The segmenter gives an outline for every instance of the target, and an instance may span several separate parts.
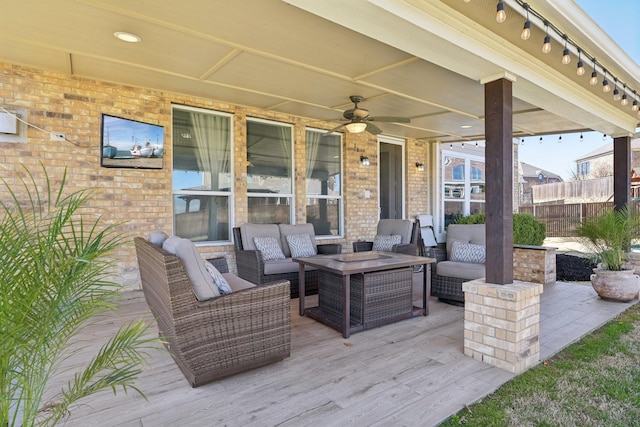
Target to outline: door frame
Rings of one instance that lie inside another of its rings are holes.
[[[377,143],[378,167],[377,175],[378,179],[377,185],[378,199],[378,219],[380,219],[381,213],[381,193],[380,189],[381,177],[380,165],[381,167],[380,156],[381,152],[380,148],[382,143],[401,146],[401,162],[402,166],[401,175],[401,183],[402,187],[401,202],[402,219],[406,219],[406,140],[401,138],[396,138],[387,136],[379,135]]]

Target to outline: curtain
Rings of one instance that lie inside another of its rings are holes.
[[[306,131],[306,176],[307,180],[310,179],[314,171],[322,134],[318,132],[312,132]]]
[[[189,112],[193,128],[196,157],[199,169],[204,173],[203,185],[209,190],[219,191],[219,175],[225,173],[230,173],[230,146],[229,142],[230,128],[230,118],[195,112]],[[220,238],[221,225],[218,220],[218,203],[219,197],[208,197],[208,240],[228,240],[228,224],[226,224],[227,235],[225,239]],[[224,207],[221,209],[229,209]]]

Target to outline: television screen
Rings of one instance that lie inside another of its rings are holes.
[[[161,169],[163,165],[164,149],[164,128],[160,126],[103,114],[102,118],[101,147],[101,165],[105,167]]]

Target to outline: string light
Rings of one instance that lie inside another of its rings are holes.
[[[604,78],[602,83],[603,87],[602,88],[603,92],[607,93],[611,91],[611,88],[607,79],[607,70],[604,70]]]
[[[530,5],[526,4],[524,6],[527,14],[525,23],[524,24],[523,29],[521,33],[521,39],[523,40],[527,40],[530,38],[531,34],[531,22],[529,19],[529,6]]]
[[[520,144],[521,145],[525,145],[525,141],[524,138],[522,138]]]
[[[614,83],[613,100],[615,101],[619,101],[621,98],[621,96],[618,90],[617,85],[617,78],[614,78]]]
[[[562,60],[562,64],[566,65],[570,63],[571,62],[571,58],[570,53],[567,47],[567,40],[568,36],[564,35],[563,37],[565,40],[565,46],[563,52]]]
[[[596,85],[598,81],[598,74],[596,70],[596,61],[594,57],[593,65],[593,69],[590,80],[589,81],[590,85]]]
[[[576,70],[576,74],[579,76],[581,76],[585,74],[585,70],[583,62],[581,59],[581,51],[582,50],[578,49],[578,61]]]
[[[607,136],[606,134],[603,134],[603,139],[602,137],[603,141],[606,140]]]
[[[506,20],[506,15],[505,6],[502,0],[499,0],[497,4],[496,22],[500,23],[504,23]]]
[[[560,135],[558,139],[558,143],[562,143],[562,136]]]
[[[582,133],[580,134],[580,138],[579,140],[581,143],[584,142],[584,138]]]
[[[552,51],[550,28],[558,41],[564,40],[564,47],[561,60],[564,65],[571,63],[572,53],[578,55],[576,70],[576,75],[581,76],[586,73],[585,64],[589,60],[593,67],[589,82],[592,87],[598,83],[599,72],[603,74],[602,87],[603,92],[607,93],[614,89],[614,99],[624,106],[631,104],[631,108],[640,115],[640,101],[635,90],[629,89],[624,81],[618,81],[623,87],[622,91],[617,87],[618,79],[614,74],[608,75],[608,71],[591,55],[580,46],[565,33],[528,4],[526,0],[512,0],[509,6],[519,5],[522,9],[521,14],[526,17],[520,36],[522,40],[528,40],[531,36],[532,22],[540,28],[544,25],[545,34],[541,52],[546,54]],[[502,24],[507,18],[505,2],[502,0],[498,0],[496,6],[496,21]],[[613,89],[609,82],[609,77],[614,79],[615,84]],[[472,0],[463,0],[466,4]],[[534,23],[531,19],[532,14],[535,19]],[[586,59],[582,58],[583,53]]]
[[[545,21],[545,25],[546,35],[545,35],[543,44],[542,48],[542,52],[546,54],[550,52],[551,50],[551,39],[549,35],[548,34],[548,22]]]
[[[539,139],[539,144],[542,144],[543,140],[543,139],[542,135]]]

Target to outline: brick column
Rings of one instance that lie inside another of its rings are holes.
[[[543,291],[543,285],[516,281],[512,284],[502,285],[491,284],[482,279],[462,283],[465,294],[464,351],[466,355],[518,375],[539,362],[539,328],[540,296]]]

